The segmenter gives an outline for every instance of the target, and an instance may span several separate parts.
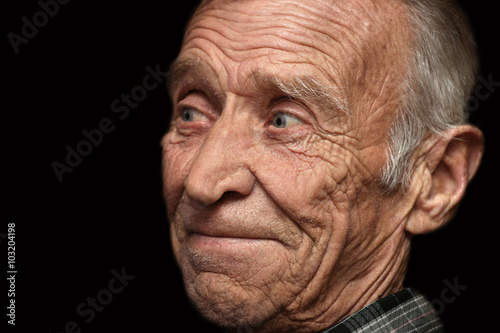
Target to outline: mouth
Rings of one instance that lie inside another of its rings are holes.
[[[263,235],[257,235],[241,232],[214,232],[192,231],[187,233],[187,239],[190,245],[201,246],[207,248],[224,249],[222,248],[246,247],[262,245],[269,242],[280,243],[277,239],[268,237]]]
[[[187,237],[208,244],[218,245],[227,244],[244,244],[257,246],[267,243],[273,243],[282,245],[288,247],[287,242],[290,232],[286,232],[283,226],[277,227],[278,224],[275,219],[246,219],[244,220],[232,218],[233,219],[224,218],[216,219],[212,217],[204,219],[186,219],[182,222]]]
[[[276,264],[278,258],[288,255],[290,251],[294,249],[293,229],[274,216],[265,216],[254,214],[242,214],[228,209],[213,211],[199,211],[191,209],[182,209],[177,212],[173,225],[175,229],[176,241],[178,245],[178,259],[183,267],[191,267],[196,273],[204,272],[219,273],[236,277],[245,276],[263,267],[271,267]]]
[[[271,241],[279,241],[279,237],[274,228],[269,227],[270,221],[262,221],[253,219],[249,220],[243,220],[225,217],[214,218],[213,216],[185,216],[179,216],[179,225],[184,229],[184,233],[187,237],[212,242],[248,242]]]
[[[193,232],[188,235],[189,242],[193,243],[194,242],[200,245],[215,247],[229,246],[233,245],[238,246],[245,245],[258,245],[265,242],[278,242],[277,240],[268,238],[247,237],[235,236],[211,235],[200,233]]]
[[[252,210],[227,206],[223,209],[198,211],[187,205],[182,205],[174,217],[177,239],[187,252],[198,256],[224,256],[241,258],[251,253],[263,256],[265,251],[273,251],[293,248],[295,234],[288,224],[272,214],[266,216],[262,214],[247,213],[241,214]]]
[[[211,257],[215,256],[220,258],[224,257],[239,261],[250,256],[261,256],[276,248],[281,242],[273,232],[256,226],[254,228],[244,227],[234,223],[224,223],[222,220],[217,223],[197,223],[191,224],[187,230],[185,241],[188,251],[192,254],[197,254],[198,256]]]
[[[226,275],[233,275],[236,277],[258,268],[271,265],[270,260],[277,253],[283,250],[279,242],[274,239],[264,238],[257,238],[228,235],[210,235],[194,232],[188,234],[185,240],[184,246],[188,260],[196,271],[200,271],[216,273],[222,273]]]
[[[191,224],[187,226],[186,230],[189,235],[197,235],[209,238],[222,239],[247,240],[275,240],[276,236],[273,232],[257,227],[252,228],[250,227],[235,227],[236,223],[231,223],[217,222],[215,223],[206,223],[208,224],[199,223]]]

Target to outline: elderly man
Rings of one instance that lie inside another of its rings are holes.
[[[170,72],[170,91],[174,109],[170,130],[162,140],[164,156],[164,187],[174,253],[181,269],[189,297],[203,316],[226,330],[264,332],[441,332],[442,326],[431,304],[414,289],[403,287],[412,236],[437,230],[451,218],[480,162],[483,146],[482,132],[467,123],[466,104],[478,73],[473,40],[464,17],[452,2],[441,0],[235,0],[204,0],[189,23],[181,50]]]

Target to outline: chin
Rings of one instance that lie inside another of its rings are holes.
[[[229,331],[251,327],[253,331],[263,323],[268,321],[279,313],[282,304],[287,304],[294,296],[283,287],[284,274],[288,273],[288,267],[282,263],[291,261],[289,252],[282,244],[273,240],[237,239],[218,237],[209,237],[193,234],[178,241],[174,238],[174,245],[178,245],[176,253],[177,260],[182,272],[186,291],[190,300],[201,315],[211,322]]]
[[[274,316],[277,312],[275,307],[261,290],[240,284],[229,277],[219,273],[204,272],[196,274],[185,272],[185,280],[186,290],[190,300],[202,316],[214,324],[228,331],[247,331],[252,327],[252,331],[260,326]]]

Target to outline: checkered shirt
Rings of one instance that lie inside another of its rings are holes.
[[[343,320],[334,326],[321,333],[367,333],[371,332],[384,333],[419,333],[428,332],[441,333],[445,332],[441,322],[435,310],[431,304],[424,296],[414,289],[408,288],[399,292],[378,300]]]

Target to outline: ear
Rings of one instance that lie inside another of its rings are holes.
[[[406,229],[411,234],[422,234],[434,231],[445,225],[455,212],[468,184],[478,169],[484,148],[483,135],[478,128],[468,125],[461,125],[438,135],[432,135],[423,146],[427,147],[420,155],[410,186],[420,188],[414,207],[407,218]]]

